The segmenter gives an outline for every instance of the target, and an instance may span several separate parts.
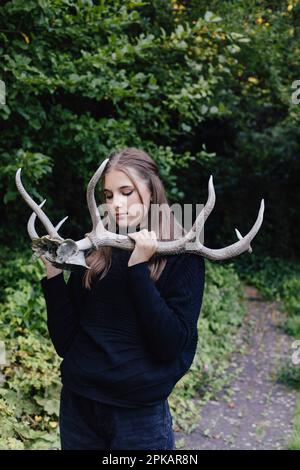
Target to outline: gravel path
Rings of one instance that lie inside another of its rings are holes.
[[[237,345],[247,345],[247,353],[243,355],[238,353],[233,353],[230,372],[235,370],[237,374],[230,387],[232,395],[228,398],[226,391],[222,391],[215,400],[207,402],[201,410],[199,424],[192,433],[174,432],[176,449],[285,449],[287,440],[292,430],[292,423],[296,401],[296,392],[283,385],[276,382],[275,373],[286,360],[291,360],[293,338],[286,335],[278,327],[283,315],[279,310],[279,303],[262,300],[255,288],[247,286],[245,290],[245,301],[247,305],[247,313],[237,339]]]

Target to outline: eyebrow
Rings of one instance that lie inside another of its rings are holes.
[[[128,188],[132,188],[132,186],[125,185],[120,187],[119,188],[119,189]],[[106,188],[104,188],[103,191],[110,191],[110,192],[112,191]]]

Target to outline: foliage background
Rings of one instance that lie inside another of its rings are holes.
[[[231,336],[242,320],[240,277],[259,286],[264,292],[285,297],[294,306],[299,306],[296,290],[292,288],[297,269],[290,268],[290,263],[299,259],[298,226],[299,188],[300,105],[291,103],[292,83],[299,78],[299,43],[300,6],[298,0],[258,1],[184,0],[180,1],[162,0],[145,1],[131,0],[94,1],[64,0],[14,0],[0,2],[0,78],[6,84],[6,104],[0,107],[1,138],[0,143],[0,184],[1,194],[0,303],[1,339],[5,341],[10,363],[2,368],[3,386],[0,390],[1,448],[46,448],[58,446],[58,403],[59,393],[58,360],[49,341],[45,325],[45,306],[37,280],[44,275],[43,266],[32,261],[26,226],[30,212],[15,187],[15,172],[21,166],[23,184],[39,204],[47,196],[44,208],[53,223],[69,216],[61,231],[62,236],[77,239],[88,231],[91,223],[85,200],[85,192],[88,181],[98,166],[115,147],[134,146],[147,150],[157,162],[171,202],[202,203],[206,201],[209,175],[213,174],[217,200],[215,208],[206,224],[205,241],[208,246],[219,248],[235,241],[235,226],[245,235],[255,221],[261,198],[265,199],[266,208],[263,226],[253,243],[254,255],[245,254],[238,260],[224,262],[221,266],[208,262],[208,280],[201,322],[201,345],[194,368],[178,387],[174,396],[178,410],[177,425],[184,427],[188,416],[186,398],[197,390],[208,396],[213,383],[218,385],[218,381],[211,371],[222,370],[226,355],[230,352]],[[289,273],[286,288],[282,288],[282,271]],[[293,306],[292,320],[300,317]],[[39,221],[37,227],[40,234],[45,234]]]

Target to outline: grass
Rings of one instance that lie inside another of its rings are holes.
[[[288,442],[288,450],[300,450],[300,390],[297,395],[297,399],[296,408],[293,425],[293,432]]]

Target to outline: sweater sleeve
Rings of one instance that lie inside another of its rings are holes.
[[[47,324],[50,337],[57,353],[60,357],[64,357],[79,327],[80,311],[82,304],[82,297],[80,294],[82,291],[79,281],[78,273],[71,272],[67,283],[65,283],[63,272],[49,279],[46,277],[42,278],[40,282],[46,303],[47,313]]]
[[[137,315],[148,345],[154,356],[160,361],[166,362],[175,360],[189,343],[197,330],[197,323],[201,308],[205,281],[205,266],[203,257],[193,254],[183,254],[176,264],[167,281],[167,287],[163,298],[151,277],[147,261],[139,263],[128,267],[130,287],[137,310]]]

